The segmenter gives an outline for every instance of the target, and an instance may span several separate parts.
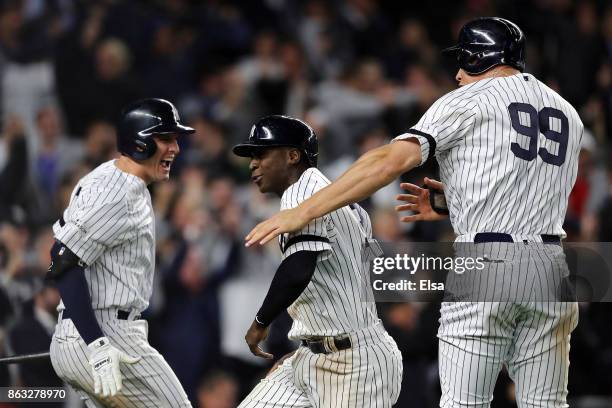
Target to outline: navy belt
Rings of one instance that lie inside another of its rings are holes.
[[[117,318],[120,320],[128,320],[130,315],[130,311],[122,310],[118,310],[117,313]],[[141,314],[135,314],[133,320],[139,320],[141,316],[139,315]]]
[[[129,320],[130,312],[131,311],[123,310],[117,310],[117,319],[122,320]],[[71,318],[67,308],[62,311],[62,319],[69,319]],[[136,314],[138,315],[135,315],[133,320],[139,320],[141,316],[139,315],[141,314]]]
[[[318,354],[326,354],[351,348],[352,345],[349,337],[347,336],[345,337],[339,337],[301,340],[301,345],[310,349],[313,353]],[[327,344],[326,341],[330,341],[334,344],[335,350],[331,349]]]
[[[502,233],[496,233],[486,232],[484,233],[479,233],[475,234],[474,239],[474,243],[500,242],[508,242],[510,243],[515,242],[510,234]],[[541,237],[543,243],[548,244],[560,244],[561,242],[560,237],[556,235],[542,234]]]

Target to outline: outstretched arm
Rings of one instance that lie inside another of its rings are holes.
[[[392,143],[372,150],[362,156],[338,179],[303,202],[297,207],[288,210],[282,211],[271,218],[257,225],[246,237],[246,247],[256,243],[263,244],[282,233],[298,230],[314,219],[320,217],[346,205],[357,202],[366,198],[404,173],[418,165],[421,161],[421,150],[418,141],[409,139]]]

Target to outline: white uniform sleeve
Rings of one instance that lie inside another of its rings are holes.
[[[327,215],[313,220],[301,230],[290,233],[280,234],[279,241],[283,260],[294,253],[301,251],[324,251],[323,258],[320,256],[319,260],[325,259],[329,254],[331,247],[328,235],[327,223],[330,221]],[[319,189],[312,183],[308,183],[306,180],[301,183],[299,182],[291,186],[283,195],[281,202],[281,210],[297,207],[300,203],[308,198]]]
[[[359,218],[360,223],[367,238],[372,238],[372,228],[371,221],[369,215],[365,209],[359,205],[355,204],[353,207]]]
[[[419,141],[421,148],[421,165],[430,157],[450,149],[459,143],[473,127],[480,110],[474,102],[466,99],[467,95],[454,96],[455,92],[451,92],[435,102],[421,118],[417,124],[404,133],[396,137],[392,142],[414,138]]]
[[[90,191],[84,190],[77,194],[73,194],[71,201],[61,220],[55,223],[53,227],[55,238],[63,243],[83,261],[88,265],[92,265],[96,260],[106,249],[118,244],[130,228],[130,218],[128,214],[127,202],[123,193],[115,190],[107,191]]]

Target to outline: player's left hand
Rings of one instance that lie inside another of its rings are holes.
[[[259,345],[263,341],[267,338],[269,331],[269,327],[264,327],[258,323],[254,320],[250,327],[245,336],[245,340],[251,351],[255,356],[261,357],[265,359],[272,359],[275,357],[271,354],[263,351]]]
[[[306,217],[302,215],[300,207],[296,207],[291,209],[281,211],[269,219],[258,224],[245,238],[246,242],[245,246],[249,247],[253,244],[257,243],[263,245],[272,239],[283,233],[295,231],[300,229],[307,225],[309,221]]]
[[[394,207],[398,213],[405,211],[414,211],[413,215],[404,216],[400,218],[401,222],[409,223],[419,221],[433,221],[445,219],[448,216],[439,214],[432,209],[429,199],[430,191],[426,188],[422,188],[414,184],[408,183],[401,183],[399,187],[411,194],[401,194],[397,195],[396,199],[408,203]],[[429,187],[442,191],[444,191],[444,186],[442,182],[424,177],[424,184]]]
[[[122,375],[120,371],[120,363],[134,364],[139,361],[142,357],[131,357],[126,354],[112,345],[107,337],[101,337],[88,345],[89,353],[89,363],[90,363],[94,380],[94,392],[99,395],[105,397],[111,397],[117,394],[122,388]]]

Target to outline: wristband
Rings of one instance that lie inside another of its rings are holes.
[[[255,322],[259,325],[265,328],[265,327],[269,326],[268,325],[262,322],[260,318],[256,315],[254,319]]]
[[[429,192],[429,199],[431,207],[435,212],[441,215],[449,215],[449,212],[445,196],[443,191],[431,187],[426,185],[424,188],[427,188]]]

